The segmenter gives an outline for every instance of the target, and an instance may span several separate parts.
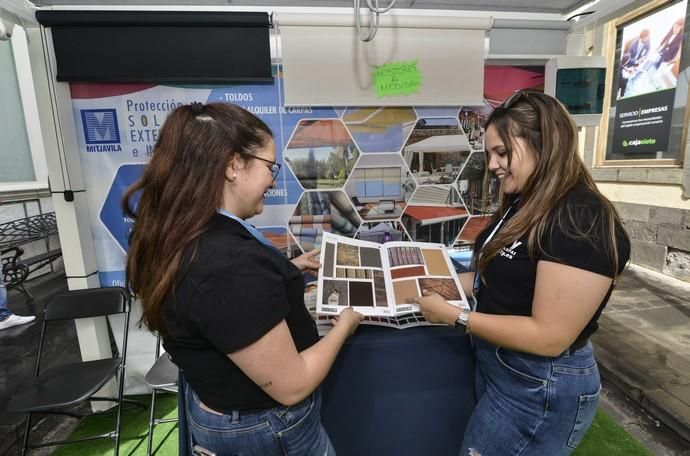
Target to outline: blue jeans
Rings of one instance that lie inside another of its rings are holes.
[[[474,338],[477,363],[475,378],[478,401],[466,429],[460,455],[503,456],[551,456],[568,455],[578,445],[594,419],[600,392],[600,379],[591,342],[572,353],[567,352],[558,357],[550,358],[511,351]]]
[[[7,307],[7,294],[6,287],[2,281],[1,270],[0,272],[0,321],[3,321],[9,317],[11,313]]]
[[[186,399],[189,422],[193,443],[215,452],[219,456],[270,456],[274,455],[335,456],[335,451],[320,421],[321,397],[318,389],[306,399],[293,406],[281,406],[259,411],[251,412],[234,411],[230,414],[215,414],[202,409],[198,398],[187,383],[187,395]]]

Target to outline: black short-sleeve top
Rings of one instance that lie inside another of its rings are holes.
[[[215,410],[221,411],[265,409],[279,405],[237,367],[226,355],[248,346],[257,341],[280,322],[285,319],[298,352],[318,342],[316,327],[304,304],[304,279],[298,268],[276,250],[259,242],[237,221],[218,213],[211,223],[210,229],[201,235],[195,260],[182,268],[177,280],[174,295],[165,302],[164,315],[167,333],[164,337],[164,346],[184,374],[186,379],[203,403]]]
[[[537,263],[542,260],[553,261],[613,278],[622,271],[629,258],[630,250],[629,241],[619,223],[616,227],[616,242],[618,253],[619,270],[615,272],[611,260],[611,255],[607,250],[604,235],[589,229],[595,220],[604,216],[603,204],[599,198],[585,188],[577,187],[566,193],[560,204],[565,205],[572,218],[575,230],[562,228],[552,220],[548,224],[541,242],[544,252],[537,254],[533,261],[528,255],[527,235],[503,247],[487,266],[483,276],[484,280],[479,287],[477,310],[489,314],[531,316],[536,282]],[[577,338],[576,343],[584,340],[597,330],[597,321],[610,297],[613,287],[613,282],[595,314]],[[483,230],[475,241],[475,252],[479,251],[498,221]],[[504,224],[508,222],[516,212],[514,208],[507,216]],[[576,231],[588,233],[586,236],[572,236]]]

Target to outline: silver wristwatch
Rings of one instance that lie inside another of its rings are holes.
[[[464,327],[464,334],[470,334],[470,328],[468,322],[470,310],[468,309],[462,309],[455,322],[455,328],[459,328]]]

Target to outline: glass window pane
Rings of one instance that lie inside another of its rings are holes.
[[[401,196],[401,171],[399,167],[394,167],[390,168],[383,168],[383,182],[384,186],[383,191],[384,196],[389,196],[397,198]]]
[[[364,170],[360,169],[354,169],[352,173],[351,179],[354,186],[355,196],[359,198],[365,197],[365,175]]]
[[[27,134],[11,45],[10,41],[0,41],[0,101],[0,151],[0,183],[34,181],[35,177],[33,164]]]
[[[383,176],[382,169],[378,168],[365,168],[366,180],[366,197],[378,197],[383,196]]]

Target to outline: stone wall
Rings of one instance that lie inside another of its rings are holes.
[[[631,262],[690,283],[690,210],[628,203],[614,202],[632,242]]]

